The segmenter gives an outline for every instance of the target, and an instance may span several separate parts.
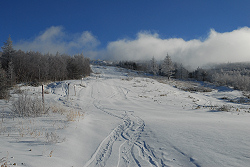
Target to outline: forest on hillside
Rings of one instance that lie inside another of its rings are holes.
[[[8,95],[8,89],[12,87],[18,83],[23,83],[36,86],[44,82],[54,81],[58,81],[70,79],[78,79],[90,75],[91,70],[90,66],[90,62],[89,58],[84,57],[83,54],[80,54],[72,56],[65,54],[56,53],[55,55],[50,53],[44,54],[37,52],[31,51],[25,52],[21,50],[14,50],[10,36],[2,47],[2,52],[0,52],[0,98],[6,98]]]
[[[49,53],[45,54],[38,52],[31,51],[25,52],[21,50],[14,50],[10,36],[2,47],[2,52],[0,52],[0,98],[6,98],[8,95],[8,90],[16,84],[19,83],[23,83],[36,86],[43,82],[67,80],[68,79],[78,79],[90,75],[91,71],[90,64],[90,59],[83,56],[83,54],[79,54],[71,56],[66,54],[62,54],[58,53],[54,54]],[[140,71],[154,75],[164,76],[169,79],[174,78],[174,79],[189,80],[206,81],[219,86],[229,86],[239,90],[250,91],[250,63],[233,63],[215,64],[207,68],[198,68],[192,71],[188,70],[185,65],[172,61],[171,56],[167,54],[163,60],[158,61],[153,57],[148,61],[120,61],[114,65],[124,68]]]
[[[218,86],[227,86],[232,87],[239,90],[246,91],[250,91],[250,62],[234,63],[225,63],[210,65],[209,68],[202,68],[198,67],[198,68],[192,71],[187,70],[184,65],[180,64],[181,63],[172,62],[171,58],[168,54],[164,60],[157,62],[154,57],[149,61],[121,61],[115,65],[117,66],[134,70],[141,71],[155,75],[165,76],[169,79],[171,78],[185,80],[193,80],[209,82],[214,84]]]

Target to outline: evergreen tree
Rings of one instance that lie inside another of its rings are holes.
[[[155,58],[154,57],[151,59],[150,66],[150,72],[152,72],[155,76],[157,74],[159,70],[157,62]]]
[[[207,71],[203,69],[198,67],[195,71],[194,74],[194,78],[198,80],[199,81],[208,81],[208,72]]]
[[[3,52],[1,58],[2,64],[2,68],[7,71],[8,69],[9,62],[12,62],[12,57],[15,52],[15,49],[14,51],[11,38],[10,35],[8,39],[5,43],[4,41],[4,45],[1,47]]]
[[[185,69],[182,64],[177,64],[176,67],[175,77],[178,79],[187,79],[188,77],[188,72],[189,74],[188,70]]]
[[[164,60],[162,67],[162,71],[163,75],[167,76],[168,78],[169,80],[172,75],[173,75],[174,67],[174,66],[172,62],[171,58],[167,53],[167,55]]]

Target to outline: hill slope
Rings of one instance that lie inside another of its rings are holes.
[[[78,111],[85,116],[72,122],[66,122],[62,114],[50,114],[44,117],[24,119],[16,118],[13,122],[12,118],[4,118],[1,124],[1,132],[0,139],[1,147],[0,156],[10,164],[16,163],[21,166],[109,166],[196,166],[246,166],[250,164],[250,137],[249,128],[250,122],[249,105],[230,102],[226,99],[236,99],[242,96],[241,92],[228,89],[215,89],[211,92],[201,93],[193,93],[182,91],[167,84],[160,83],[155,80],[138,76],[130,77],[126,71],[113,67],[106,67],[92,66],[94,74],[82,81],[73,80],[54,83],[47,86],[46,90],[49,94],[45,95],[45,102]],[[28,134],[32,126],[36,133],[40,132],[45,134],[35,136]],[[20,129],[26,127],[27,133],[20,137]],[[26,88],[37,94],[40,88]],[[228,112],[220,111],[225,107]],[[1,106],[8,105],[1,101]],[[68,83],[70,83],[68,96]],[[8,111],[7,107],[2,109]]]

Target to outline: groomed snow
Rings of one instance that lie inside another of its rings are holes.
[[[19,166],[38,167],[50,166],[61,167],[84,167],[105,166],[109,167],[138,166],[171,166],[175,167],[182,166],[189,167],[240,166],[245,167],[250,165],[250,135],[249,131],[250,123],[249,105],[233,103],[224,98],[235,99],[242,96],[242,92],[229,89],[215,89],[211,92],[199,93],[185,92],[167,84],[161,83],[153,79],[138,76],[134,73],[114,67],[92,66],[93,74],[83,80],[74,80],[52,83],[46,86],[45,102],[49,105],[79,113],[73,121],[67,121],[67,114],[51,112],[41,117],[33,118],[13,118],[10,113],[10,102],[0,101],[1,118],[0,129],[0,165],[6,162],[10,166],[15,165]],[[21,87],[33,95],[41,95],[41,87]],[[223,106],[230,106],[229,112],[218,110]],[[68,83],[70,87],[68,96]],[[17,96],[13,94],[13,98]]]

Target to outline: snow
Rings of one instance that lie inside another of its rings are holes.
[[[2,119],[0,123],[0,165],[6,162],[10,166],[25,166],[32,167],[55,166],[82,166],[86,167],[101,166],[113,167],[132,166],[197,166],[250,166],[250,136],[249,129],[250,121],[249,104],[234,103],[227,99],[236,99],[242,97],[242,92],[222,87],[218,88],[214,87],[212,92],[200,92],[190,93],[150,78],[140,77],[136,73],[114,67],[98,66],[92,66],[93,74],[82,80],[71,80],[52,83],[45,86],[45,100],[46,104],[74,112],[78,114],[72,122],[68,120],[68,113],[50,112],[42,117],[30,118],[13,118],[10,113],[11,102],[0,100],[0,107]],[[27,90],[32,95],[41,95],[41,87],[27,87],[23,86],[22,89]],[[223,105],[229,107],[228,111],[219,110]],[[68,96],[68,83],[70,87]]]

